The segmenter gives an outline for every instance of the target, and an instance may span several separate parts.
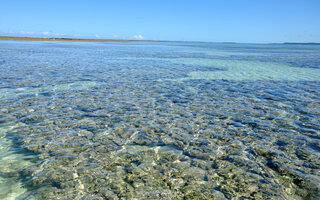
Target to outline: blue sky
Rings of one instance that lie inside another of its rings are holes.
[[[0,0],[0,35],[59,37],[80,37],[126,39],[176,40],[199,41],[222,42],[226,41],[239,42],[265,43],[272,42],[320,42],[320,0],[156,0],[55,0],[51,1],[29,0]]]

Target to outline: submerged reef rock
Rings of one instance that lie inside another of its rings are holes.
[[[25,178],[25,184],[31,188],[42,187],[36,190],[40,199],[102,199],[106,198],[117,199],[125,198],[158,199],[228,199],[233,197],[251,199],[315,198],[319,191],[317,172],[319,165],[317,154],[310,154],[311,149],[297,144],[306,144],[306,135],[313,132],[301,132],[299,127],[284,123],[283,120],[291,120],[290,116],[298,116],[289,109],[285,115],[279,114],[284,106],[292,106],[291,102],[269,103],[269,98],[261,98],[257,103],[250,105],[251,92],[246,98],[231,98],[227,101],[216,101],[221,93],[207,87],[203,90],[201,85],[194,85],[202,92],[210,92],[211,96],[204,99],[194,97],[195,101],[186,101],[186,96],[192,97],[188,90],[182,91],[177,95],[168,97],[172,89],[178,89],[179,83],[173,83],[167,95],[155,96],[156,101],[136,98],[134,96],[126,97],[128,106],[124,106],[116,101],[109,101],[110,97],[97,91],[89,95],[79,93],[77,98],[66,98],[60,103],[55,103],[55,108],[51,110],[49,106],[37,108],[20,118],[21,123],[13,128],[9,134],[16,139],[23,148],[36,154],[41,160],[20,172]],[[10,109],[7,115],[14,115],[16,109],[22,109],[18,106]],[[319,128],[316,124],[305,121],[305,126]],[[185,103],[171,103],[175,100],[185,98]],[[31,105],[39,104],[39,100],[29,101]],[[314,145],[314,151],[319,144],[310,141],[310,145]],[[229,108],[235,104],[234,110]],[[219,95],[215,99],[214,94]],[[95,99],[94,103],[89,99]],[[244,85],[242,87],[253,87]],[[120,106],[119,110],[114,108]]]
[[[320,136],[319,72],[320,54],[315,47],[299,47],[294,51],[272,46],[221,44],[147,43],[114,44],[60,43],[11,43],[0,48],[0,162],[0,199],[59,199],[63,200],[108,199],[213,199],[221,200],[234,199],[317,200],[320,195]]]

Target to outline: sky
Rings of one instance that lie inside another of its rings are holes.
[[[56,0],[52,1],[38,0],[0,0],[0,35],[38,37],[66,37],[89,38],[132,39],[194,41],[223,42],[258,43],[287,42],[320,42],[320,0],[89,0]]]

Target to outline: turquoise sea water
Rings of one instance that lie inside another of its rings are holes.
[[[320,45],[244,44],[194,43],[101,43],[0,41],[0,199],[320,199]]]

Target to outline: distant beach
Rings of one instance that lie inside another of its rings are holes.
[[[119,40],[111,39],[93,39],[75,38],[50,38],[32,37],[20,37],[4,36],[0,36],[0,40],[9,40],[28,41],[66,41],[85,42],[167,42],[186,43],[207,43],[203,41],[178,41],[160,40],[127,40],[117,39]]]
[[[70,38],[48,38],[30,37],[16,37],[4,36],[0,36],[0,40],[11,40],[28,41],[67,41],[84,42],[132,42],[136,40],[121,40],[103,39],[88,39]]]

